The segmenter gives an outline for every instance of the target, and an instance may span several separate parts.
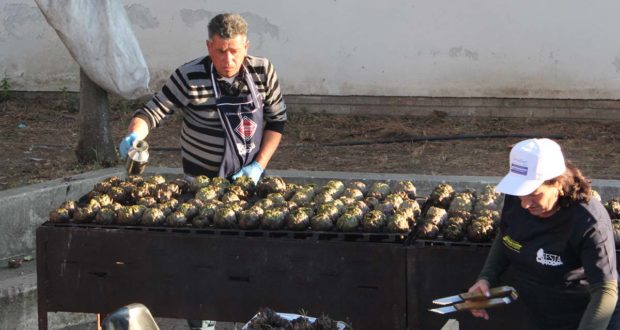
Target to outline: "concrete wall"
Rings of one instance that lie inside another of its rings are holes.
[[[534,0],[512,1],[477,0],[471,1],[373,1],[369,0],[263,1],[138,1],[122,0],[149,65],[154,86],[159,85],[176,66],[205,53],[204,43],[207,21],[216,14],[225,11],[240,12],[250,24],[251,54],[268,57],[275,63],[286,94],[315,95],[420,96],[437,97],[500,97],[606,99],[620,99],[620,45],[615,41],[620,22],[615,15],[620,9],[620,2],[609,0],[590,2],[571,0],[538,1]],[[38,91],[78,90],[78,68],[32,0],[0,0],[0,78],[8,78],[12,89]]]

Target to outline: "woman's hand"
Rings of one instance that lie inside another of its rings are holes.
[[[489,290],[490,285],[488,281],[484,279],[479,279],[473,286],[469,288],[468,292],[479,292],[485,295],[485,296],[489,296],[490,295]],[[472,315],[476,317],[481,317],[487,320],[489,319],[489,315],[485,309],[473,309],[475,310],[471,310]]]

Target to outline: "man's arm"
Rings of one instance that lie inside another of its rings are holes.
[[[144,140],[147,136],[149,132],[149,126],[147,122],[142,118],[138,116],[134,117],[133,117],[129,124],[128,128],[128,132],[129,134],[133,133],[137,133],[140,140]]]
[[[282,138],[282,134],[278,132],[270,130],[265,130],[263,134],[262,140],[261,147],[255,159],[263,169],[267,169],[266,168],[271,158],[275,152]]]

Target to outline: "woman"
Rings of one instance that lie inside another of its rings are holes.
[[[615,313],[618,291],[615,248],[610,219],[603,205],[591,196],[591,184],[573,164],[565,162],[560,146],[550,139],[528,139],[517,144],[511,149],[509,173],[501,180],[496,189],[506,195],[498,233],[477,281],[468,291],[488,294],[489,288],[496,285],[500,275],[510,264],[516,272],[515,286],[533,321],[541,329],[615,329],[620,319]],[[489,319],[486,310],[473,310],[472,315]]]

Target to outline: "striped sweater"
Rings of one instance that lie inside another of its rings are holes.
[[[178,110],[182,111],[183,119],[181,135],[182,160],[184,172],[191,175],[206,175],[210,177],[217,176],[224,152],[225,138],[225,132],[221,124],[216,107],[210,71],[211,59],[207,56],[193,60],[176,69],[159,92],[155,96],[133,115],[145,119],[149,125],[149,129],[159,126],[164,118]],[[265,130],[270,130],[282,133],[287,117],[285,104],[274,67],[266,58],[247,56],[244,63],[264,101],[264,112]],[[240,95],[246,95],[250,93],[248,87],[243,84]],[[222,94],[226,92],[220,88]]]

